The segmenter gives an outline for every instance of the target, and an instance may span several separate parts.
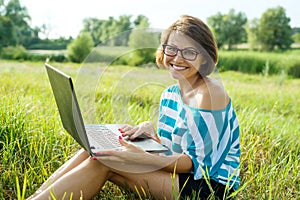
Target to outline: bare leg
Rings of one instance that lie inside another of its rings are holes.
[[[147,173],[126,173],[119,171],[113,173],[109,180],[119,186],[124,187],[129,187],[132,192],[136,193],[138,192],[141,196],[141,198],[151,197],[155,199],[175,199],[179,193],[179,184],[177,175],[172,178],[172,174],[168,172],[162,171],[155,171]]]
[[[62,199],[65,195],[65,199],[69,199],[71,195],[73,199],[79,199],[81,196],[85,199],[90,199],[98,193],[107,180],[109,180],[122,187],[127,186],[134,192],[138,191],[144,197],[143,189],[148,197],[150,195],[158,199],[170,199],[174,198],[174,194],[178,194],[178,182],[177,177],[172,180],[170,173],[162,171],[156,171],[148,173],[131,173],[119,171],[106,166],[100,162],[88,158],[77,166],[57,179],[51,186],[37,194],[33,199],[47,199],[50,197],[51,193],[55,195],[57,199]]]
[[[62,199],[62,196],[69,200],[72,195],[72,199],[80,199],[81,195],[86,199],[90,199],[98,192],[99,192],[103,185],[107,181],[108,168],[103,165],[99,162],[94,160],[92,158],[88,158],[82,162],[74,168],[60,177],[52,184],[46,189],[42,191],[31,199],[47,199],[53,195],[58,199]]]
[[[48,188],[51,185],[62,176],[76,167],[86,159],[90,156],[89,155],[84,149],[81,149],[69,160],[65,163],[52,174],[43,184],[33,195],[28,198],[28,200],[32,198]]]

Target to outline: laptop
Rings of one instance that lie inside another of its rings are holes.
[[[46,70],[59,112],[64,129],[88,152],[93,155],[104,150],[118,149],[122,149],[122,147],[118,141],[118,137],[122,134],[117,130],[124,125],[120,124],[84,124],[83,118],[78,103],[72,78],[49,64],[45,63]],[[148,152],[152,153],[159,152],[157,153],[169,151],[167,147],[152,139],[143,137],[141,137],[134,140],[128,140],[126,141],[137,146]]]

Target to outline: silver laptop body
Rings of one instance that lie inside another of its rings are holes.
[[[120,136],[120,132],[118,130],[123,124],[84,124],[78,102],[76,97],[75,90],[71,77],[62,72],[50,65],[46,63],[45,65],[49,79],[55,99],[60,115],[63,126],[66,131],[87,151],[92,155],[95,155],[95,153],[110,149],[115,149],[122,148],[118,141],[118,137]],[[163,152],[168,151],[168,148],[162,145],[156,141],[152,139],[146,138],[140,138],[133,141],[127,141],[140,147],[148,152]]]

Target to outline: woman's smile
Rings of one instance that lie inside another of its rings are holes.
[[[181,66],[173,64],[170,63],[170,66],[176,71],[182,71],[187,69],[190,67],[185,66]]]

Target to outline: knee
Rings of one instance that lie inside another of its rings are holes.
[[[86,158],[90,157],[90,155],[85,149],[81,148],[76,154],[78,156],[86,157]]]
[[[86,170],[91,170],[95,171],[99,170],[102,171],[106,169],[107,170],[108,170],[107,166],[103,164],[103,163],[99,161],[94,159],[94,158],[90,156],[83,162],[85,163],[85,167],[89,169]]]

